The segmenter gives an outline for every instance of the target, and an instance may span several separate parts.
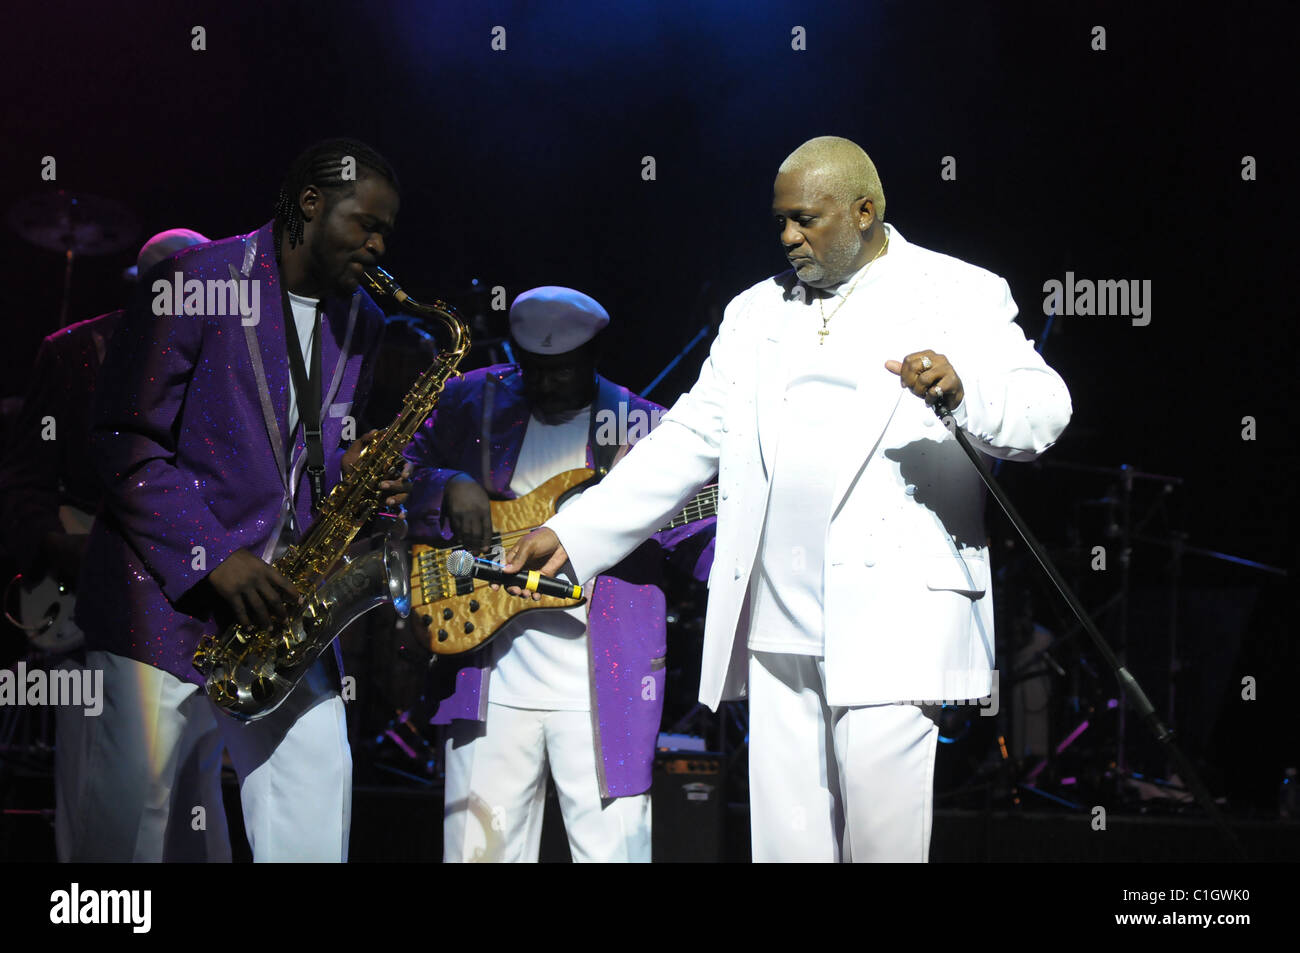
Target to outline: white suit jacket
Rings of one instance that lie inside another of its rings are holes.
[[[824,534],[825,694],[830,706],[981,698],[990,693],[994,649],[988,556],[983,522],[984,488],[969,459],[923,401],[904,389],[883,363],[928,348],[947,357],[963,383],[964,401],[954,416],[979,450],[1006,459],[1031,459],[1052,445],[1067,424],[1072,410],[1066,384],[1042,361],[1013,320],[1017,312],[1006,281],[986,270],[908,243],[891,226],[889,252],[873,266],[869,313],[835,313],[835,319],[876,321],[860,359],[856,393],[840,406],[826,409],[842,418],[842,438],[825,452],[836,479],[829,525],[808,528]],[[567,551],[579,578],[589,578],[610,567],[666,522],[717,471],[720,497],[715,560],[711,571],[699,700],[715,709],[722,699],[744,696],[749,618],[747,592],[765,516],[786,380],[779,343],[781,323],[800,316],[805,291],[789,271],[753,286],[732,300],[696,384],[602,482],[548,522]]]

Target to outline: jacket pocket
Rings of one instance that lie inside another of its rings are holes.
[[[953,591],[975,599],[982,598],[988,589],[989,575],[988,565],[984,556],[950,554],[942,556],[929,557],[925,562],[925,576],[927,588],[934,591]]]

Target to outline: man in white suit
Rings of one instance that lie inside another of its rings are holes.
[[[873,162],[848,139],[820,137],[802,145],[781,164],[774,186],[773,213],[792,270],[758,283],[733,299],[696,384],[603,482],[514,548],[508,562],[554,574],[568,561],[581,579],[615,563],[658,528],[717,470],[721,499],[699,697],[714,709],[722,699],[749,696],[752,853],[756,861],[925,861],[929,853],[937,728],[924,701],[983,698],[991,693],[994,651],[982,484],[954,438],[938,422],[932,405],[941,400],[982,452],[1007,459],[1031,459],[1052,445],[1068,422],[1072,407],[1064,382],[1042,361],[1013,320],[1017,312],[1006,281],[987,271],[911,244],[885,220],[885,197]]]

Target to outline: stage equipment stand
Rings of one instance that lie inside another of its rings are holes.
[[[1138,714],[1164,749],[1186,785],[1221,832],[1239,859],[1246,860],[1243,848],[1193,766],[1173,740],[1173,733],[1163,724],[1142,688],[1108,644],[1082,605],[991,473],[979,453],[952,417],[951,411],[940,402],[933,408],[941,421],[970,459],[984,483],[1003,510],[1115,675],[1121,690],[1121,713],[1124,700],[1131,701]],[[1127,512],[1124,521],[1124,556],[1127,560],[1128,533]],[[1131,488],[1131,480],[1126,480],[1126,499]],[[1121,639],[1124,632],[1121,622]]]

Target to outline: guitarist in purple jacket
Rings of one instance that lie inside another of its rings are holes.
[[[665,599],[659,584],[665,550],[712,524],[711,520],[659,534],[606,574],[582,583],[589,602],[566,609],[537,610],[511,619],[481,650],[439,659],[432,681],[435,724],[446,725],[444,862],[538,860],[548,765],[555,784],[574,861],[647,862],[651,859],[650,789],[654,749],[662,713],[666,648]],[[493,529],[489,501],[523,497],[557,474],[577,468],[608,469],[624,449],[656,424],[662,409],[595,374],[600,332],[610,321],[606,310],[588,295],[563,287],[540,287],[520,294],[509,311],[517,363],[479,369],[449,383],[435,412],[407,450],[414,487],[409,505],[412,534],[436,540],[452,537],[469,550],[491,552]],[[712,549],[701,536],[680,555],[699,555],[695,574],[707,573]]]

